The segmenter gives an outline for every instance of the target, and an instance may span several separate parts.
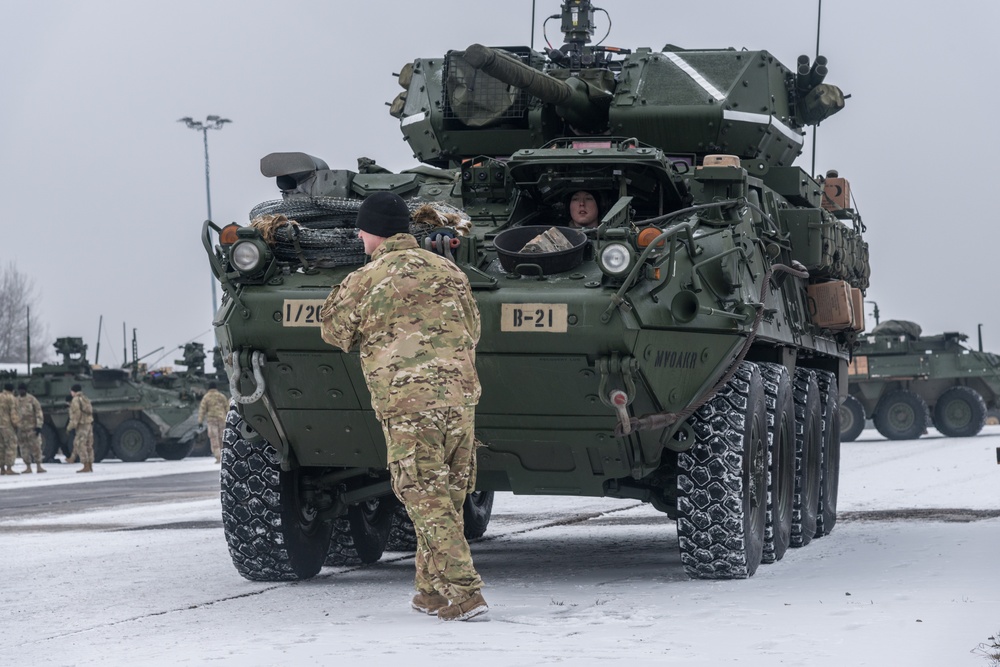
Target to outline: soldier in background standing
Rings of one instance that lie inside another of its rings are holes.
[[[41,466],[42,458],[41,434],[43,423],[43,414],[41,406],[37,398],[27,392],[27,387],[26,383],[19,383],[18,388],[18,394],[16,398],[19,421],[19,425],[17,429],[17,439],[21,457],[25,465],[24,473],[32,473],[31,465],[34,461],[38,473],[43,473],[47,471]]]
[[[198,424],[206,423],[212,452],[217,463],[221,463],[221,455],[222,439],[225,422],[229,407],[229,400],[218,390],[216,382],[209,382],[208,390],[200,402],[198,418]]]
[[[358,344],[361,362],[373,407],[384,429],[393,492],[404,504],[413,523],[417,539],[415,594],[410,606],[445,621],[467,620],[489,611],[481,592],[483,583],[473,564],[470,549],[463,533],[463,502],[475,484],[474,416],[481,389],[475,367],[475,348],[480,335],[480,317],[467,277],[453,262],[420,248],[409,230],[410,215],[405,202],[396,194],[381,192],[364,199],[357,216],[358,234],[371,261],[349,275],[332,290],[321,311],[321,334],[324,340],[346,351]]]
[[[67,432],[75,431],[73,456],[78,456],[83,466],[78,472],[93,472],[93,421],[91,401],[84,395],[80,384],[74,384],[71,388],[72,401],[69,410],[69,422],[67,426]]]
[[[6,383],[3,390],[0,394],[0,475],[18,475],[13,469],[17,453],[17,445],[16,430],[19,424],[16,401],[13,391],[14,387],[13,383]]]

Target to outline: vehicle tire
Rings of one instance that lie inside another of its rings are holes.
[[[949,437],[971,437],[977,435],[985,424],[987,412],[986,404],[982,397],[975,389],[965,386],[955,386],[945,391],[936,401],[933,414],[933,424],[943,434]]]
[[[94,462],[100,462],[106,458],[111,448],[111,436],[107,429],[99,422],[93,422],[93,444]]]
[[[491,518],[494,496],[494,491],[476,491],[467,495],[463,505],[464,534],[467,540],[477,539],[485,534]]]
[[[155,450],[157,455],[165,460],[181,460],[187,457],[193,449],[195,443],[193,439],[182,443],[176,440],[167,440],[157,443]]]
[[[387,546],[395,508],[398,504],[393,497],[381,497],[350,506],[346,514],[334,520],[331,538],[325,564],[335,566],[375,563],[380,559]]]
[[[790,542],[795,472],[795,409],[790,376],[786,368],[780,364],[759,363],[765,392],[768,424],[768,481],[767,504],[762,563],[772,563],[783,558]]]
[[[821,409],[823,429],[820,489],[817,517],[817,529],[814,537],[821,537],[830,533],[835,525],[837,517],[837,503],[839,484],[840,454],[841,447],[840,428],[839,389],[836,374],[828,371],[816,371],[821,400]]]
[[[743,361],[733,376],[713,398],[698,409],[688,420],[696,438],[690,450],[678,454],[679,473],[678,478],[677,526],[682,564],[690,577],[702,579],[722,579],[745,578],[753,575],[761,561],[763,550],[767,493],[767,417],[765,393],[757,364]]]
[[[876,407],[873,417],[874,424],[879,433],[891,440],[906,440],[917,439],[926,432],[927,406],[923,399],[918,395],[908,390],[893,390],[883,396]]]
[[[844,398],[840,408],[841,442],[851,442],[857,439],[863,430],[866,418],[863,406],[859,400],[853,396],[849,395]]]
[[[286,581],[311,578],[320,571],[330,546],[331,524],[318,519],[318,511],[308,503],[304,492],[306,476],[301,469],[282,471],[279,464],[279,455],[273,446],[264,439],[247,440],[254,432],[233,409],[227,416],[221,466],[221,494],[223,527],[232,560],[237,570],[244,578],[255,581]]]
[[[804,368],[796,368],[793,380],[793,392],[796,416],[796,461],[790,546],[798,548],[809,544],[816,532],[820,490],[822,445],[822,412],[820,392],[814,371]]]
[[[42,427],[42,456],[43,462],[52,462],[63,447],[59,437],[59,433],[54,426],[48,423],[44,423]],[[72,447],[71,441],[69,445],[70,451]]]
[[[416,548],[417,541],[413,524],[403,504],[393,497],[394,505],[392,512],[392,518],[389,536],[386,549],[392,551],[413,552]]]
[[[124,462],[140,462],[144,461],[154,454],[156,442],[152,430],[142,422],[136,419],[129,419],[121,423],[115,430],[111,443],[112,449],[117,457]]]
[[[464,534],[467,540],[472,540],[484,536],[491,518],[494,499],[494,491],[476,491],[466,497],[463,507]],[[416,549],[417,540],[412,522],[403,505],[393,498],[395,502],[392,515],[392,523],[386,550],[411,552]]]

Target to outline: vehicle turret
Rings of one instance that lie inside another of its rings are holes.
[[[775,166],[788,166],[803,149],[803,127],[818,124],[844,107],[845,94],[836,86],[825,83],[829,65],[825,57],[800,56],[794,71],[784,66],[769,52],[732,49],[689,50],[666,44],[659,52],[645,46],[634,50],[586,45],[593,30],[593,10],[589,2],[564,2],[563,8],[564,47],[541,53],[528,47],[492,48],[473,43],[463,51],[450,51],[443,58],[420,58],[402,68],[397,77],[404,90],[390,105],[390,113],[399,119],[402,132],[419,160],[439,166],[456,166],[464,160],[481,156],[501,157],[523,148],[539,147],[560,136],[607,134],[633,138],[674,155],[693,156],[700,161],[705,155],[722,153]]]

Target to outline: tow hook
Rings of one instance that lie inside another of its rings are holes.
[[[632,431],[631,421],[626,407],[633,401],[636,394],[635,381],[634,375],[638,368],[638,363],[635,358],[627,355],[620,357],[617,353],[613,353],[610,357],[598,359],[598,369],[600,373],[598,396],[603,403],[615,410],[621,431],[624,436]],[[617,388],[608,391],[607,387],[611,375],[619,375],[625,390]]]
[[[235,350],[230,356],[233,371],[230,375],[230,387],[232,399],[241,404],[248,404],[253,403],[260,399],[265,389],[265,383],[262,371],[264,362],[264,354],[259,351],[250,351],[250,364],[256,386],[255,390],[250,395],[242,395],[239,391],[239,379],[242,373],[239,361],[239,356]]]

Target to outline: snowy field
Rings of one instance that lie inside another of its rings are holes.
[[[491,606],[488,622],[446,624],[408,609],[413,560],[404,553],[388,553],[373,567],[327,568],[307,582],[271,584],[242,580],[231,564],[222,532],[218,499],[41,516],[0,522],[0,665],[474,665],[627,665],[990,666],[982,648],[1000,629],[1000,467],[995,463],[1000,427],[987,427],[977,438],[947,439],[933,432],[917,441],[887,442],[871,430],[843,448],[839,521],[833,533],[771,565],[762,565],[750,580],[717,582],[688,580],[680,564],[673,522],[638,501],[498,495],[487,537],[473,544],[474,559],[487,585],[484,594]],[[0,478],[0,489],[214,469],[210,457],[182,461],[96,464],[94,475],[75,475],[76,466],[51,464],[49,474]]]

